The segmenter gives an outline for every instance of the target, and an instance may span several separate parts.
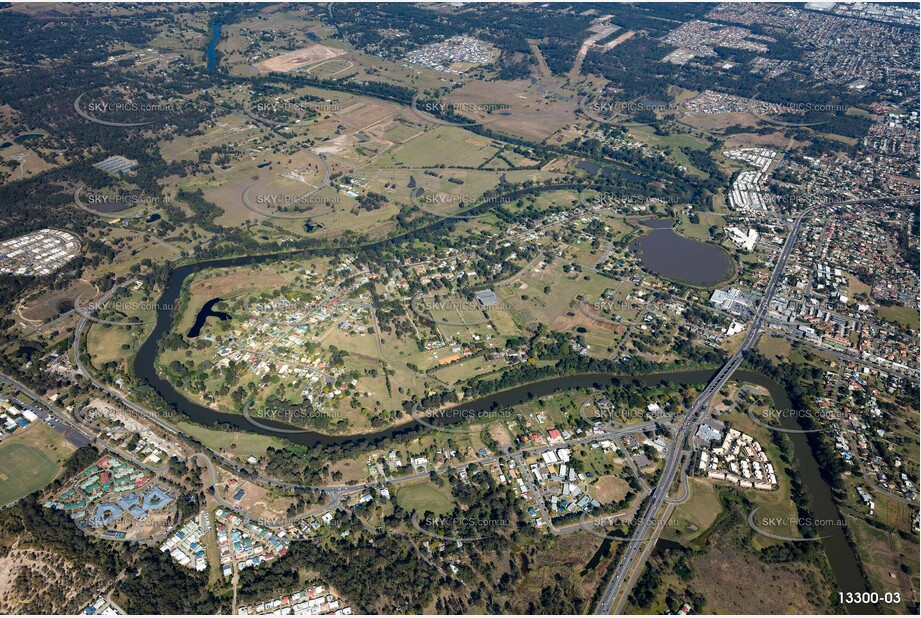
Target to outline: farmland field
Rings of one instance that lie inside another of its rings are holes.
[[[571,122],[575,111],[578,107],[578,100],[569,93],[550,99],[542,89],[543,83],[532,84],[529,80],[512,81],[472,82],[452,92],[449,101],[458,105],[477,106],[506,105],[502,111],[483,112],[471,115],[476,119],[486,121],[489,127],[507,134],[514,135],[537,141],[541,141]]]
[[[402,146],[394,149],[377,162],[382,166],[430,167],[433,161],[437,160],[444,163],[446,167],[458,166],[465,167],[475,167],[492,158],[499,149],[493,144],[493,140],[456,127],[439,126],[430,130],[424,135],[416,138]]]

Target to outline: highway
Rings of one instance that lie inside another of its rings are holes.
[[[821,204],[808,208],[798,215],[783,246],[747,334],[740,347],[710,381],[696,400],[679,428],[666,456],[665,468],[657,486],[653,492],[647,509],[636,529],[618,565],[600,598],[594,613],[607,615],[621,608],[626,599],[629,586],[625,585],[638,575],[641,558],[657,541],[660,525],[656,517],[663,504],[667,502],[669,489],[679,469],[684,441],[693,434],[693,430],[711,400],[728,381],[744,360],[746,353],[754,347],[763,329],[773,297],[778,289],[788,259],[792,253],[804,220],[818,209],[835,206],[896,200],[909,198],[917,201],[918,197],[912,195],[861,200],[851,200],[829,204]]]
[[[41,403],[46,409],[27,405],[41,420],[64,435],[67,440],[76,447],[96,442],[96,437],[79,427],[69,422],[65,412],[53,403],[47,400],[31,389],[11,376],[0,374],[0,383],[5,383],[17,389],[35,402]],[[52,414],[48,414],[49,409]]]

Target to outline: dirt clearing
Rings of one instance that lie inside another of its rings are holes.
[[[314,44],[259,62],[253,66],[263,72],[281,72],[286,73],[302,67],[332,59],[345,54],[346,51],[318,44]]]

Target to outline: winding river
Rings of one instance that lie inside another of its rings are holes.
[[[159,339],[171,331],[176,315],[168,308],[177,306],[185,280],[199,270],[253,265],[302,255],[327,251],[321,249],[219,259],[180,266],[173,271],[158,302],[156,323],[150,335],[141,345],[133,365],[135,375],[156,390],[166,402],[195,422],[205,426],[220,424],[255,433],[278,436],[271,428],[289,430],[297,429],[269,419],[260,419],[261,427],[252,424],[242,415],[218,411],[189,401],[169,382],[158,374],[155,368]],[[530,399],[565,390],[636,381],[647,386],[665,381],[681,385],[706,383],[715,375],[715,370],[687,370],[637,376],[614,376],[606,374],[586,374],[556,377],[514,388],[460,404],[452,409],[483,411],[512,406]],[[831,490],[819,474],[819,468],[804,434],[788,434],[799,466],[799,475],[811,498],[809,507],[815,519],[838,520],[842,518],[834,502]],[[839,590],[857,592],[868,590],[854,554],[840,526],[820,530],[822,544],[828,557]],[[394,438],[421,427],[416,420],[400,426],[358,435],[330,435],[309,431],[281,434],[290,442],[301,445],[339,445],[372,443],[382,439]],[[735,379],[763,386],[769,390],[778,409],[789,409],[793,407],[783,387],[762,374],[744,370],[736,370]],[[442,417],[449,423],[451,418],[469,418],[469,413],[452,415],[450,410]],[[799,428],[793,417],[782,417],[788,428]]]
[[[459,404],[438,418],[450,423],[452,418],[470,418],[470,411],[486,411],[513,405],[561,391],[637,381],[643,385],[654,385],[663,381],[679,385],[706,384],[714,375],[716,371],[707,369],[657,373],[638,376],[614,376],[606,374],[583,374],[550,378],[536,383],[527,384]],[[172,326],[171,312],[162,312],[152,335],[144,343],[135,361],[136,374],[159,391],[166,400],[197,423],[208,426],[221,423],[246,431],[267,435],[276,435],[268,427],[291,430],[295,428],[267,419],[260,419],[261,427],[254,425],[241,415],[221,412],[189,401],[153,369],[157,339]],[[809,511],[816,520],[837,521],[842,519],[829,487],[822,477],[805,434],[792,433],[787,435],[792,442],[800,479],[807,489],[810,497]],[[857,564],[855,555],[841,527],[820,528],[821,542],[826,553],[839,590],[858,592],[868,590],[865,581]],[[283,434],[284,438],[294,443],[307,446],[319,444],[329,445],[371,443],[382,439],[393,438],[422,427],[416,420],[403,425],[371,433],[334,436],[311,431]],[[765,387],[770,393],[778,409],[792,409],[792,404],[783,387],[763,374],[745,370],[736,370],[734,379]],[[190,266],[175,272],[159,305],[170,306],[177,300],[182,281],[197,268]],[[800,429],[793,417],[784,416],[782,422],[786,429]],[[246,263],[253,258],[219,260],[235,266]],[[464,409],[464,414],[452,415],[450,411]]]
[[[225,413],[191,402],[175,389],[173,385],[159,375],[155,368],[159,339],[171,331],[176,315],[168,308],[176,306],[185,280],[199,270],[226,268],[253,265],[301,256],[335,253],[336,248],[285,251],[267,254],[215,259],[179,266],[172,273],[158,302],[155,326],[152,332],[139,349],[133,365],[134,374],[158,392],[163,399],[173,407],[203,425],[213,425],[221,423],[256,433],[271,433],[250,423],[239,414]],[[405,431],[404,427],[399,430],[390,429],[358,436],[331,436],[315,432],[287,433],[286,437],[293,442],[306,445],[319,443],[330,444],[374,440]],[[545,191],[573,189],[578,190],[584,188],[585,184],[569,183],[561,183],[549,185],[524,188],[502,195],[510,201],[525,195]],[[373,248],[398,241],[400,236],[357,247],[351,249]],[[431,229],[451,223],[452,219],[442,219],[425,225],[422,229]],[[473,213],[496,204],[496,199],[483,204],[475,206],[465,212]],[[283,429],[290,429],[284,424],[269,420],[259,420],[263,424]],[[409,236],[421,230],[410,230],[402,236]]]

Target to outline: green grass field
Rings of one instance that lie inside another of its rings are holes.
[[[669,539],[687,543],[699,536],[711,526],[723,509],[714,483],[699,479],[689,479],[691,494],[689,501],[675,509],[671,517],[674,521],[674,525],[665,526],[665,536]]]
[[[894,306],[890,307],[883,307],[879,308],[878,312],[879,317],[887,321],[893,322],[905,326],[910,326],[913,330],[918,330],[921,323],[921,316],[917,310],[910,307],[900,306]]]
[[[206,446],[216,451],[229,451],[244,459],[250,456],[260,457],[264,455],[269,447],[281,448],[282,444],[281,440],[273,437],[259,435],[254,433],[221,431],[207,428],[195,424],[183,422],[176,422],[176,428],[199,441]]]
[[[779,360],[788,358],[791,351],[791,344],[785,339],[768,335],[762,337],[759,342],[758,347],[759,351],[771,360]]]
[[[412,140],[406,144],[383,155],[377,162],[382,166],[404,165],[408,167],[430,167],[436,159],[447,167],[461,166],[466,167],[474,167],[492,158],[498,149],[492,145],[492,140],[456,127],[439,126],[425,134]]]
[[[563,273],[561,261],[557,261],[536,272],[532,270],[522,275],[517,285],[504,286],[496,290],[504,302],[511,307],[519,323],[533,320],[550,325],[565,311],[576,296],[580,294],[596,298],[610,285],[611,281],[590,273]]]
[[[47,455],[37,448],[17,441],[0,445],[0,504],[6,505],[48,485],[57,475],[59,468]]]
[[[396,498],[402,508],[409,511],[417,511],[421,514],[429,510],[437,515],[443,515],[452,511],[455,506],[448,489],[441,489],[428,480],[418,484],[414,483],[403,486],[397,491]]]

